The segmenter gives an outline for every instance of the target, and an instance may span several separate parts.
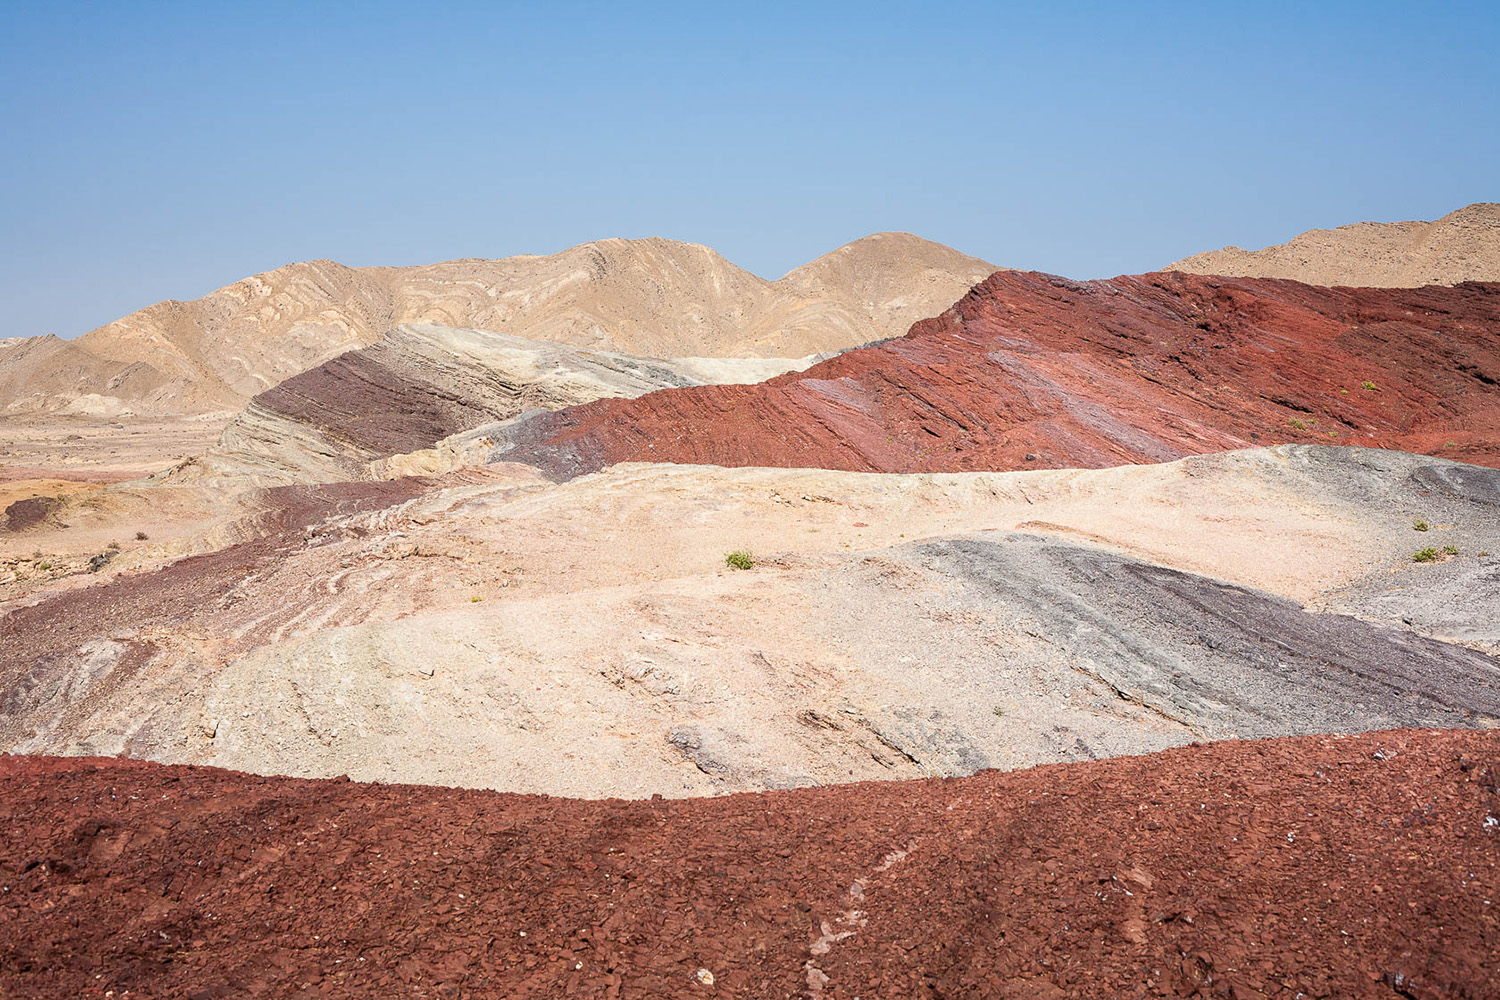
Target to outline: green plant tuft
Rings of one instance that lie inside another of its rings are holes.
[[[1443,553],[1451,556],[1455,556],[1459,554],[1459,548],[1450,544],[1444,546],[1442,550]]]
[[[1378,391],[1378,388],[1376,384],[1370,381],[1363,381],[1361,384],[1363,389],[1367,391]]]
[[[748,551],[742,550],[736,550],[729,553],[725,556],[725,563],[732,568],[743,570],[750,570],[754,565],[754,560],[752,555]]]
[[[1429,524],[1423,519],[1417,519],[1413,525],[1414,530],[1421,532],[1425,532],[1429,530]]]
[[[1438,557],[1438,552],[1436,548],[1432,547],[1428,547],[1417,551],[1413,556],[1413,561],[1421,563],[1436,561]]]

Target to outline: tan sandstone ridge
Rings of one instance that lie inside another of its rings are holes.
[[[1452,285],[1467,281],[1500,281],[1500,203],[1475,203],[1434,221],[1363,222],[1330,230],[1310,230],[1283,244],[1251,252],[1232,245],[1220,250],[1197,254],[1168,265],[1166,269],[1208,275],[1285,278],[1317,285],[1367,287],[1419,287],[1427,285]]]
[[[191,302],[160,302],[70,341],[51,336],[10,340],[0,352],[0,411],[11,414],[60,413],[97,417],[199,414],[238,410],[256,393],[347,351],[369,346],[398,324],[431,323],[498,331],[524,338],[655,357],[800,357],[902,334],[914,321],[942,311],[995,267],[907,233],[881,233],[860,240],[770,282],[737,267],[708,247],[658,238],[600,240],[551,255],[459,260],[424,266],[351,268],[330,260],[296,263],[245,279]]]

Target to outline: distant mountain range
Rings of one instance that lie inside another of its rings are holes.
[[[1364,222],[1328,230],[1310,230],[1283,244],[1251,252],[1234,246],[1195,255],[1169,265],[1165,270],[1233,276],[1287,278],[1318,285],[1368,287],[1419,287],[1427,285],[1451,285],[1467,281],[1500,281],[1500,203],[1476,203],[1451,213],[1434,222],[1415,221],[1386,223]]]
[[[940,312],[995,269],[994,265],[908,234],[884,232],[856,241],[770,282],[751,274],[707,247],[657,238],[597,240],[553,255],[454,261],[426,266],[352,268],[327,260],[293,264],[248,278],[191,302],[160,302],[70,341],[53,336],[0,341],[0,411],[12,413],[62,412],[98,416],[196,414],[239,410],[255,394],[345,352],[374,345],[386,331],[407,323],[430,323],[478,329],[598,350],[659,357],[800,357],[903,334],[915,321]]]

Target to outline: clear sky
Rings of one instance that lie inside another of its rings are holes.
[[[289,261],[328,257],[356,266],[551,252],[595,238],[657,235],[707,244],[767,278],[872,231],[907,230],[999,263],[1086,277],[1143,271],[1225,243],[1257,248],[1306,230],[1368,219],[1434,218],[1470,202],[1500,198],[1500,3],[999,4],[957,3],[630,3],[88,4],[0,2],[0,335],[77,334],[162,298],[188,298]]]

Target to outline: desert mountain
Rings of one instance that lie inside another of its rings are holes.
[[[602,400],[492,428],[495,460],[529,463],[560,479],[627,461],[663,461],[741,466],[794,466],[884,472],[992,470],[1101,466],[1171,460],[1185,455],[1293,441],[1399,448],[1495,466],[1500,460],[1500,284],[1412,289],[1321,288],[1284,280],[1210,277],[1171,272],[1080,283],[1035,272],[1001,271],[979,285],[941,317],[916,324],[908,335],[754,385],[726,385],[670,390],[633,400]]]
[[[902,334],[915,321],[943,310],[995,267],[908,234],[886,233],[866,237],[771,282],[758,278],[703,246],[657,238],[600,240],[547,256],[459,260],[426,266],[350,268],[329,260],[297,263],[246,279],[191,302],[161,302],[70,341],[33,337],[0,353],[0,409],[9,412],[62,411],[94,414],[195,413],[238,410],[256,393],[349,350],[373,345],[388,329],[411,322],[475,328],[593,349],[662,357],[799,357]]]
[[[1318,285],[1368,287],[1419,287],[1427,285],[1452,285],[1466,281],[1500,282],[1500,203],[1475,203],[1433,222],[1415,221],[1386,223],[1364,222],[1328,230],[1309,230],[1286,243],[1251,252],[1237,247],[1197,254],[1169,265],[1166,269],[1201,274],[1285,278]]]

